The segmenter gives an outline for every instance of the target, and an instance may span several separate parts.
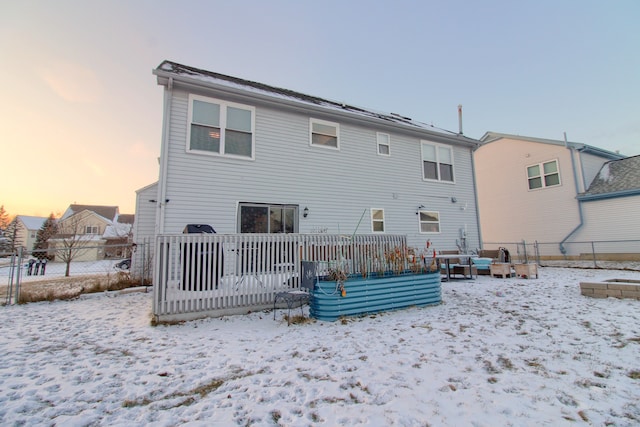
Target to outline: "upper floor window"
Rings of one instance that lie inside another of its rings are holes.
[[[384,215],[384,209],[371,209],[371,213],[372,229],[373,232],[385,232]]]
[[[381,133],[377,133],[377,142],[378,154],[380,155],[384,155],[389,156],[390,154],[390,138],[389,134]]]
[[[552,186],[560,185],[560,180],[557,160],[551,161],[529,166],[527,167],[528,185],[530,190]]]
[[[418,213],[419,219],[420,233],[440,233],[440,222],[439,213],[435,212],[419,210]]]
[[[99,232],[99,227],[97,226],[89,226],[89,225],[85,227],[85,234],[98,234]]]
[[[310,121],[310,141],[311,145],[337,149],[339,149],[339,124],[331,122],[311,118]]]
[[[191,94],[189,98],[189,126],[187,140],[187,151],[194,152],[202,152],[219,155],[254,159],[254,121],[255,111],[253,107],[208,98]]]
[[[423,178],[429,180],[433,180],[449,182],[454,182],[453,157],[452,148],[448,146],[444,145],[429,143],[423,141],[421,144],[422,152]]]

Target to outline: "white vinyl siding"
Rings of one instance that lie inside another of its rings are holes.
[[[407,234],[410,246],[423,247],[425,237],[416,230],[416,206],[423,204],[447,219],[440,224],[441,235],[428,237],[439,247],[444,247],[454,241],[460,227],[466,222],[474,230],[476,213],[471,164],[471,148],[452,147],[457,173],[455,187],[448,183],[440,185],[425,184],[420,169],[412,166],[421,155],[420,139],[411,134],[388,131],[393,147],[393,156],[381,156],[377,154],[376,135],[381,129],[351,122],[339,122],[339,152],[310,145],[310,116],[301,112],[257,104],[255,108],[255,158],[254,162],[236,161],[221,161],[215,156],[193,155],[185,151],[184,147],[189,121],[188,116],[189,94],[175,88],[172,93],[167,152],[169,167],[166,175],[166,194],[161,208],[150,203],[158,212],[165,212],[161,233],[181,233],[187,223],[209,224],[219,233],[238,233],[239,208],[242,202],[299,206],[297,217],[300,233],[324,233],[359,234],[371,232],[371,206],[384,210],[384,233]],[[477,233],[470,232],[469,246],[480,247]],[[309,208],[309,217],[303,218],[303,207]],[[450,203],[450,197],[455,194],[458,204]],[[459,208],[468,202],[470,206],[464,211]]]
[[[255,111],[254,107],[222,101],[217,99],[204,97],[191,94],[189,98],[188,116],[189,120],[189,126],[187,130],[186,147],[187,152],[200,153],[250,159],[254,159],[254,121]]]

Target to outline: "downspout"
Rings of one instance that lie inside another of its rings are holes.
[[[470,151],[471,160],[472,176],[474,195],[476,210],[476,222],[479,242],[479,248],[483,248],[483,240],[481,230],[480,220],[480,216],[479,212],[480,208],[478,202],[478,196],[476,178],[475,166],[474,155],[474,151],[478,149],[480,146],[478,143],[474,149]]]
[[[166,196],[166,190],[168,155],[169,136],[171,107],[172,103],[173,77],[169,77],[165,91],[165,97],[163,117],[163,125],[160,160],[160,169],[158,185],[158,192],[157,205],[159,209],[158,216],[158,222],[156,230],[156,235],[164,233],[165,221],[165,210],[167,201]]]
[[[566,255],[566,249],[563,244],[579,229],[583,226],[584,220],[583,212],[582,207],[582,202],[579,200],[577,200],[578,204],[579,220],[579,224],[560,242],[559,247],[560,252],[564,255]],[[572,166],[575,186],[577,195],[579,192],[579,183],[577,175],[576,166],[574,157],[574,153],[575,149],[568,146],[566,131],[564,134],[565,149],[566,147],[570,152]]]

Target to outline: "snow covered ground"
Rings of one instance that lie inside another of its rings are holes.
[[[358,426],[537,426],[588,425],[638,426],[640,422],[640,300],[592,299],[580,295],[579,281],[618,278],[640,278],[638,271],[587,270],[550,267],[540,269],[540,280],[503,279],[481,276],[477,280],[443,283],[443,304],[431,307],[415,308],[335,322],[312,322],[287,326],[283,311],[269,312],[194,321],[176,325],[150,326],[151,294],[103,295],[76,300],[0,307],[0,425],[53,426],[180,426],[274,426]]]

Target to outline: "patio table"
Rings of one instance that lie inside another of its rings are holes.
[[[470,273],[471,271],[472,259],[477,257],[477,255],[469,254],[436,254],[435,257],[436,259],[443,260],[445,264],[446,276],[446,281],[451,281],[451,265],[450,263],[451,259],[458,259],[461,261],[468,260],[468,264],[470,268]],[[472,279],[473,277],[472,273],[471,275]]]

